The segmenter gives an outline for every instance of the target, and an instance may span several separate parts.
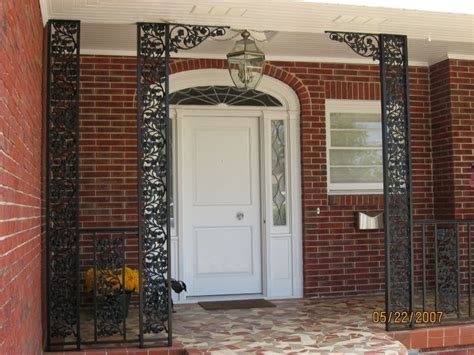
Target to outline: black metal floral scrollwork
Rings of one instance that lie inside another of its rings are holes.
[[[334,32],[329,32],[330,39],[345,43],[357,54],[380,61],[382,100],[382,125],[384,140],[384,151],[385,231],[388,273],[386,282],[388,295],[387,311],[410,311],[412,307],[412,223],[411,178],[410,126],[408,94],[408,67],[406,37],[397,35],[380,35],[356,33]]]
[[[379,40],[378,35],[370,34],[357,33],[335,32],[329,32],[329,39],[348,44],[347,45],[354,50],[353,51],[362,56],[366,57],[370,57],[377,61],[380,57],[379,44]]]
[[[138,69],[137,73],[138,97],[137,109],[138,113],[139,194],[139,218],[142,272],[141,305],[143,317],[143,333],[159,333],[163,331],[169,332],[168,325],[170,314],[169,300],[170,296],[167,281],[169,277],[169,263],[168,254],[169,248],[170,214],[169,183],[169,149],[170,141],[169,126],[168,70],[169,52],[181,49],[190,49],[198,45],[208,38],[223,35],[226,29],[220,27],[190,26],[149,23],[139,23],[138,28]]]
[[[168,270],[167,246],[167,188],[166,184],[167,172],[166,127],[167,129],[165,93],[165,84],[166,68],[164,54],[166,45],[165,36],[167,25],[159,24],[141,24],[139,27],[140,35],[138,63],[139,67],[138,76],[138,115],[140,171],[140,207],[139,216],[142,229],[140,233],[143,271],[142,276],[142,310],[144,317],[143,332],[148,333],[157,333],[163,331],[168,320],[168,296],[166,282]]]
[[[389,222],[387,226],[389,239],[388,244],[390,258],[389,262],[390,302],[389,307],[393,310],[411,311],[411,282],[412,268],[411,251],[412,245],[411,232],[411,209],[410,148],[407,81],[406,37],[393,35],[382,35],[380,43],[381,47],[381,69],[384,80],[382,84],[383,94],[383,127],[385,138],[385,157],[386,211]]]
[[[95,284],[95,295],[97,302],[97,336],[110,336],[116,334],[123,334],[123,325],[125,318],[125,293],[124,288],[120,286],[125,284],[125,276],[124,243],[124,239],[115,237],[101,237],[96,240],[95,247],[96,253]]]
[[[458,277],[457,279],[458,269],[457,232],[455,228],[441,228],[437,230],[437,258],[438,262],[436,266],[437,268],[437,282],[438,292],[437,309],[445,313],[458,312]]]
[[[48,348],[53,338],[65,338],[73,336],[79,341],[79,319],[78,289],[79,285],[78,252],[78,158],[78,118],[79,62],[79,33],[80,25],[78,21],[57,21],[53,20],[48,23],[48,86],[47,119],[47,205],[47,245],[48,255],[47,259],[48,285]]]
[[[182,50],[191,49],[195,47],[200,44],[208,38],[213,37],[223,36],[225,33],[225,28],[221,27],[209,27],[197,26],[175,25],[169,25],[170,43],[170,50],[176,52],[180,49]]]

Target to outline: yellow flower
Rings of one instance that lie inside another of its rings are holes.
[[[96,287],[107,288],[119,288],[125,291],[139,293],[139,271],[126,266],[124,270],[122,268],[112,269],[97,269],[96,274]],[[92,292],[94,288],[94,267],[87,270],[85,277],[85,292]]]

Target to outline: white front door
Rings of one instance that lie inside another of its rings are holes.
[[[187,296],[236,295],[262,292],[261,257],[260,197],[259,124],[258,117],[220,117],[186,116],[183,120],[182,140],[180,144],[182,151],[183,235],[183,252],[184,280],[188,286]]]

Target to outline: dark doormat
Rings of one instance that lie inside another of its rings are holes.
[[[276,305],[266,300],[262,299],[253,299],[249,300],[240,300],[230,301],[200,302],[197,303],[206,310],[210,311],[217,310],[245,309],[257,308],[261,308],[276,307]]]

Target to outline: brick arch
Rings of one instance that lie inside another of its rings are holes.
[[[283,82],[293,89],[298,97],[300,102],[301,111],[307,111],[312,113],[311,109],[312,107],[311,100],[311,96],[309,91],[306,85],[298,78],[293,74],[274,65],[270,63],[266,63],[264,70],[264,74],[279,80]]]
[[[311,95],[306,85],[298,78],[293,74],[270,63],[266,63],[264,70],[264,74],[283,82],[294,90],[300,102],[300,108],[301,112],[307,112],[312,113]],[[227,69],[227,63],[225,60],[217,59],[185,59],[183,60],[175,60],[170,65],[170,75],[185,71],[188,71],[202,69]]]

